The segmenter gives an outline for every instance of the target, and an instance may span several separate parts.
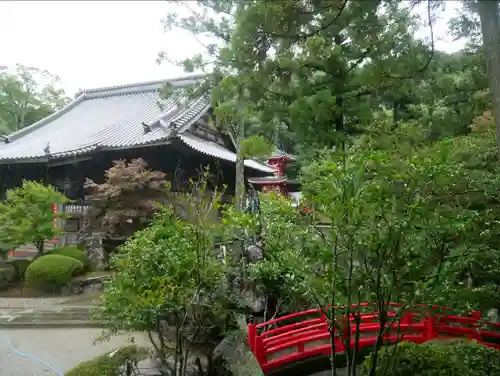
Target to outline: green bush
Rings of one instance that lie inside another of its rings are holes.
[[[79,261],[73,258],[61,255],[53,254],[48,254],[34,260],[28,267],[25,274],[25,286],[29,288],[44,289],[61,286],[70,281],[72,277],[81,273],[84,269],[84,265]]]
[[[8,263],[12,265],[15,269],[15,281],[19,281],[24,279],[25,273],[27,269],[31,262],[30,260],[26,259],[16,259],[14,260],[9,260]]]
[[[376,374],[378,376],[483,376],[500,376],[500,351],[482,345],[474,341],[464,340],[437,340],[419,344],[404,342],[397,345],[381,349]],[[372,357],[368,356],[363,365],[365,374],[369,369]]]
[[[121,348],[115,351],[110,352],[79,364],[64,374],[66,376],[116,376],[121,375],[120,368],[128,362],[135,364],[142,360],[147,358],[149,351],[146,349],[134,345],[130,345]]]
[[[4,268],[0,268],[0,285],[6,284],[11,281],[9,281],[9,275],[10,269]]]
[[[62,255],[73,258],[81,262],[82,262],[86,269],[88,267],[90,263],[90,262],[88,258],[84,252],[78,248],[74,246],[67,246],[69,247],[58,248],[53,250],[48,254],[53,254]]]

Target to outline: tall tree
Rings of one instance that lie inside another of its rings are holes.
[[[5,245],[9,245],[15,247],[20,245],[29,244],[35,245],[39,256],[44,254],[44,247],[45,241],[52,238],[62,231],[54,225],[54,221],[60,218],[65,218],[65,213],[57,213],[53,211],[53,204],[60,205],[67,203],[69,200],[52,186],[45,186],[40,183],[27,181],[23,181],[22,186],[8,190],[6,198],[4,202],[0,203],[0,221],[2,229],[2,233],[0,236],[0,244]]]
[[[487,70],[492,97],[492,106],[495,119],[498,159],[500,159],[500,32],[499,9],[499,5],[498,1],[484,0],[478,1],[478,9],[480,18],[483,43],[483,47]]]
[[[245,70],[238,67],[224,57],[224,53],[231,41],[236,23],[236,12],[239,6],[237,1],[204,1],[188,2],[177,0],[176,4],[181,5],[188,16],[181,16],[175,12],[170,12],[164,20],[165,30],[180,29],[190,32],[194,38],[203,48],[204,52],[180,61],[175,61],[165,52],[160,52],[158,62],[165,60],[183,67],[186,72],[201,71],[207,73],[207,77],[192,89],[191,94],[197,95],[209,93],[220,84],[222,78],[230,74],[246,74]],[[236,145],[236,177],[235,186],[236,208],[242,211],[244,202],[245,183],[244,178],[244,159],[270,153],[271,145],[261,136],[264,132],[269,136],[269,129],[262,129],[256,118],[248,109],[248,90],[243,84],[234,88],[234,95],[230,101],[231,105],[235,110],[230,113],[219,111],[220,102],[216,96],[212,95],[216,116],[215,126],[220,130],[230,135]]]
[[[106,180],[101,184],[97,184],[90,179],[86,179],[85,188],[90,194],[91,209],[89,214],[90,226],[101,227],[104,231],[105,238],[103,243],[105,251],[105,258],[128,238],[141,229],[147,226],[149,221],[157,210],[157,203],[165,199],[167,182],[164,173],[150,170],[143,159],[139,158],[129,162],[124,160],[114,161],[113,166],[107,170],[105,176]]]
[[[187,18],[171,12],[164,21],[168,29],[175,27],[189,31],[208,51],[178,63],[189,71],[204,70],[211,73],[198,89],[211,91],[218,123],[227,126],[240,142],[247,136],[258,133],[266,136],[269,141],[290,151],[306,151],[312,147],[329,147],[343,145],[349,136],[357,134],[373,121],[373,110],[381,105],[380,94],[418,75],[428,68],[434,52],[433,43],[429,46],[413,38],[413,32],[417,25],[411,9],[394,1],[325,1],[236,2],[218,1],[190,3],[179,1],[190,14]],[[428,19],[432,28],[432,13],[438,2],[428,2]],[[160,58],[172,61],[163,53]]]
[[[478,0],[461,0],[461,5],[456,16],[451,18],[449,22],[449,28],[452,36],[457,40],[465,39],[467,42],[467,49],[478,51],[482,44],[481,25],[478,9]]]
[[[430,141],[453,136],[468,133],[474,118],[482,114],[490,108],[488,81],[482,54],[474,51],[460,51],[452,54],[436,51],[433,61],[421,79],[413,79],[405,85],[411,88],[407,96],[408,104],[399,111],[403,121],[416,120],[427,133]]]
[[[18,65],[12,69],[6,67],[0,71],[0,133],[4,134],[19,130],[49,115],[67,103],[68,99],[62,89],[58,88],[59,78],[46,71],[35,68]]]

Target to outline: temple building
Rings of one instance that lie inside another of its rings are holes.
[[[20,185],[23,179],[41,181],[55,186],[76,204],[66,206],[63,210],[74,213],[75,217],[85,212],[86,206],[83,185],[87,177],[97,183],[103,182],[105,172],[115,160],[143,158],[151,169],[165,172],[174,189],[181,191],[189,178],[195,176],[202,166],[208,166],[218,184],[226,184],[230,193],[234,189],[236,149],[230,138],[214,128],[210,99],[206,96],[192,99],[187,96],[186,86],[194,84],[203,77],[198,75],[167,80],[173,92],[167,99],[159,94],[166,81],[147,82],[79,91],[74,100],[57,112],[27,127],[0,139],[0,191],[3,195],[7,189]],[[276,172],[274,168],[252,160],[245,160],[245,174],[260,179]]]

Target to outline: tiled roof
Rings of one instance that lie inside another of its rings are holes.
[[[276,148],[271,155],[270,158],[283,157],[287,157],[289,160],[294,161],[296,160],[296,157],[293,155],[281,150],[277,148]]]
[[[191,148],[205,154],[221,159],[232,162],[236,162],[236,154],[229,150],[214,142],[208,141],[187,133],[180,135],[180,139],[187,145]],[[265,172],[272,173],[276,170],[272,168],[264,165],[260,163],[253,160],[245,160],[245,166],[251,168]]]
[[[134,146],[153,144],[160,144],[173,136],[181,134],[206,113],[211,105],[208,97],[187,100],[184,87],[195,82],[202,77],[200,75],[167,80],[176,89],[168,99],[160,98],[158,91],[166,82],[158,81],[80,91],[72,102],[52,115],[7,137],[10,142],[0,142],[0,163],[28,161],[43,161],[79,155],[100,150],[125,149]],[[227,153],[235,154],[219,145],[217,156],[207,142],[203,140],[202,145],[208,147],[207,151],[202,147],[196,150],[228,161]],[[266,172],[272,172],[267,166],[251,161],[247,161],[253,168]]]

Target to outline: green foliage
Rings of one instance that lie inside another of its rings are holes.
[[[379,357],[376,376],[404,376],[408,375],[421,376],[460,376],[464,375],[473,376],[492,375],[500,375],[500,352],[473,341],[461,340],[439,340],[420,344],[405,342],[399,344],[395,347],[389,347],[382,350]],[[367,357],[363,366],[366,371],[370,368],[371,359]]]
[[[467,37],[471,42],[467,49],[452,54],[435,51],[434,40],[424,43],[414,34],[421,20],[410,10],[417,3],[427,6],[424,19],[434,37],[433,20],[443,5],[441,1],[416,2],[386,1],[245,2],[225,1],[198,2],[192,7],[182,2],[190,16],[168,14],[166,28],[183,28],[199,38],[208,36],[207,53],[180,62],[188,71],[202,70],[211,73],[191,90],[193,95],[210,91],[219,128],[237,134],[241,152],[251,149],[242,139],[257,134],[269,143],[297,151],[304,199],[314,212],[300,215],[285,199],[262,195],[259,215],[226,209],[223,221],[226,240],[237,238],[260,239],[265,260],[248,265],[248,276],[267,294],[268,302],[276,301],[275,310],[293,310],[312,305],[344,304],[361,300],[374,302],[382,312],[387,301],[399,301],[408,306],[427,302],[454,306],[458,310],[495,308],[499,297],[500,245],[498,201],[499,171],[489,110],[491,102],[483,55],[477,37],[480,33],[475,1],[463,1],[463,14],[451,22],[455,36]],[[331,327],[340,324],[332,314]]]
[[[312,267],[313,261],[306,256],[307,251],[316,248],[314,234],[309,231],[306,220],[289,203],[287,199],[271,193],[260,197],[260,207],[261,213],[259,217],[251,213],[237,213],[230,207],[225,208],[222,222],[225,236],[227,240],[234,239],[239,233],[244,232],[249,236],[258,235],[260,230],[265,244],[265,260],[249,264],[249,277],[256,282],[266,295],[279,297],[281,309],[286,312],[293,312],[315,303],[313,297],[304,292],[305,277],[301,272],[308,267]]]
[[[243,158],[257,158],[264,159],[271,154],[273,148],[267,141],[264,137],[260,136],[250,136],[241,140],[240,145],[240,152]]]
[[[43,254],[44,250],[44,243],[46,239],[50,239],[59,234],[61,230],[54,227],[54,220],[63,217],[63,214],[54,213],[52,209],[52,204],[63,204],[68,202],[68,199],[51,186],[47,186],[37,182],[31,181],[24,181],[21,187],[11,189],[7,191],[7,196],[4,202],[0,204],[0,226],[2,227],[0,243],[14,245],[33,244],[37,247],[39,254]]]
[[[226,266],[220,259],[215,245],[218,223],[213,221],[214,210],[220,206],[221,192],[209,192],[206,177],[199,182],[193,182],[191,189],[185,196],[177,196],[177,201],[171,205],[162,207],[152,220],[149,227],[139,231],[120,248],[119,252],[112,260],[116,273],[113,279],[106,282],[101,301],[94,311],[94,318],[107,323],[108,335],[121,331],[138,330],[156,333],[157,339],[152,342],[158,342],[157,351],[161,359],[165,360],[168,354],[174,356],[179,361],[172,366],[180,372],[193,344],[199,341],[210,344],[212,334],[224,329],[227,316],[225,305],[228,298],[226,292]],[[165,335],[173,331],[184,334],[177,337],[174,348],[165,347]],[[165,330],[159,330],[160,324],[165,325]],[[162,368],[171,367],[165,361]]]
[[[451,18],[449,22],[449,28],[451,33],[455,40],[466,40],[468,49],[475,50],[480,48],[482,44],[481,26],[479,16],[477,5],[478,0],[462,0],[457,16]]]
[[[4,68],[0,68],[0,134],[6,134],[17,131],[38,121],[46,117],[66,104],[69,100],[62,89],[58,88],[59,84],[59,78],[47,72],[31,67],[17,65],[14,69]]]
[[[31,263],[26,270],[25,275],[25,287],[43,290],[57,288],[67,283],[75,276],[83,272],[84,266],[81,262],[71,257],[54,254],[55,255],[48,254],[38,258]]]
[[[461,11],[452,19],[450,29],[456,38],[467,38],[471,43],[467,50],[450,53],[435,50],[435,39],[426,44],[415,37],[416,30],[425,26],[434,38],[436,18],[443,9],[443,1],[432,1],[411,3],[390,1],[366,2],[321,1],[312,3],[290,2],[271,3],[263,1],[248,3],[228,1],[198,2],[193,6],[179,0],[185,12],[169,13],[164,22],[166,31],[178,28],[189,31],[206,51],[177,63],[188,71],[203,71],[210,73],[191,93],[211,92],[219,128],[238,134],[235,124],[245,123],[243,135],[236,135],[241,139],[250,135],[259,135],[285,150],[309,153],[311,148],[330,146],[352,141],[361,134],[392,133],[406,122],[413,121],[424,131],[426,141],[467,133],[472,119],[487,110],[490,104],[489,91],[483,56],[480,50],[480,29],[475,0],[464,1]],[[425,15],[418,17],[412,7],[417,3],[425,6]],[[173,61],[163,52],[159,60]]]
[[[249,265],[249,275],[270,297],[278,297],[282,311],[293,311],[313,305],[341,304],[363,300],[379,302],[398,301],[404,304],[429,303],[447,305],[459,310],[496,308],[499,292],[497,275],[500,271],[497,226],[499,215],[497,208],[500,171],[495,160],[495,140],[490,129],[443,141],[428,146],[420,144],[400,150],[397,143],[380,151],[355,149],[342,153],[327,153],[302,171],[302,187],[305,203],[313,208],[313,213],[305,215],[290,206],[288,200],[270,195],[261,195],[260,216],[249,213],[238,214],[227,208],[223,221],[226,238],[231,239],[243,231],[250,237],[261,237],[265,246],[264,261]],[[404,135],[394,135],[395,139],[404,139]]]
[[[31,262],[30,260],[24,259],[14,259],[16,260],[11,260],[7,262],[12,265],[15,269],[15,278],[17,281],[22,280],[24,279],[25,273],[27,269]]]
[[[412,88],[429,66],[434,53],[433,41],[429,47],[413,36],[419,20],[413,16],[404,2],[384,1],[368,2],[319,1],[306,3],[290,1],[275,3],[260,1],[243,3],[230,1],[198,2],[194,8],[179,1],[191,15],[185,18],[176,13],[170,13],[165,20],[166,29],[179,28],[189,31],[200,41],[199,36],[207,37],[214,44],[199,43],[206,48],[205,53],[178,63],[191,71],[212,69],[212,74],[197,87],[195,92],[211,90],[215,110],[220,125],[231,128],[235,124],[246,121],[245,136],[252,134],[264,135],[270,142],[287,150],[338,145],[370,127],[381,107],[393,110],[395,122],[405,117],[400,114],[413,100]],[[440,7],[440,2],[429,2],[426,18],[432,28],[434,14]],[[160,59],[172,60],[163,52]]]
[[[79,364],[65,373],[64,376],[120,376],[128,364],[132,366],[136,365],[142,360],[147,358],[149,354],[149,350],[145,348],[141,348],[135,345],[129,345],[110,352]]]
[[[9,280],[11,279],[10,276],[11,270],[10,270],[6,268],[0,268],[0,286],[4,285],[2,284],[6,284],[11,281]]]
[[[62,255],[65,256],[70,257],[79,261],[83,264],[85,268],[88,268],[90,262],[88,258],[85,253],[81,250],[74,246],[66,246],[68,247],[58,248],[51,251],[50,250],[50,254]]]
[[[13,246],[8,244],[4,244],[6,243],[0,245],[0,260],[5,259],[7,258],[8,254],[13,248]],[[4,235],[2,236],[0,236],[0,241],[4,241],[7,240],[8,242],[8,236]],[[0,231],[2,231],[1,226],[0,224]]]
[[[210,254],[214,251],[209,242],[199,249],[194,237],[194,231],[191,226],[180,221],[169,208],[164,208],[153,220],[150,227],[140,231],[131,239],[121,247],[119,254],[125,257],[115,257],[114,262],[116,270],[115,278],[107,282],[101,305],[96,310],[97,317],[107,320],[114,331],[123,330],[154,330],[157,316],[174,309],[187,308],[199,299],[205,299],[204,295],[198,297],[199,289],[207,290],[203,295],[217,291],[223,278],[223,266]],[[203,257],[199,256],[202,251]]]

